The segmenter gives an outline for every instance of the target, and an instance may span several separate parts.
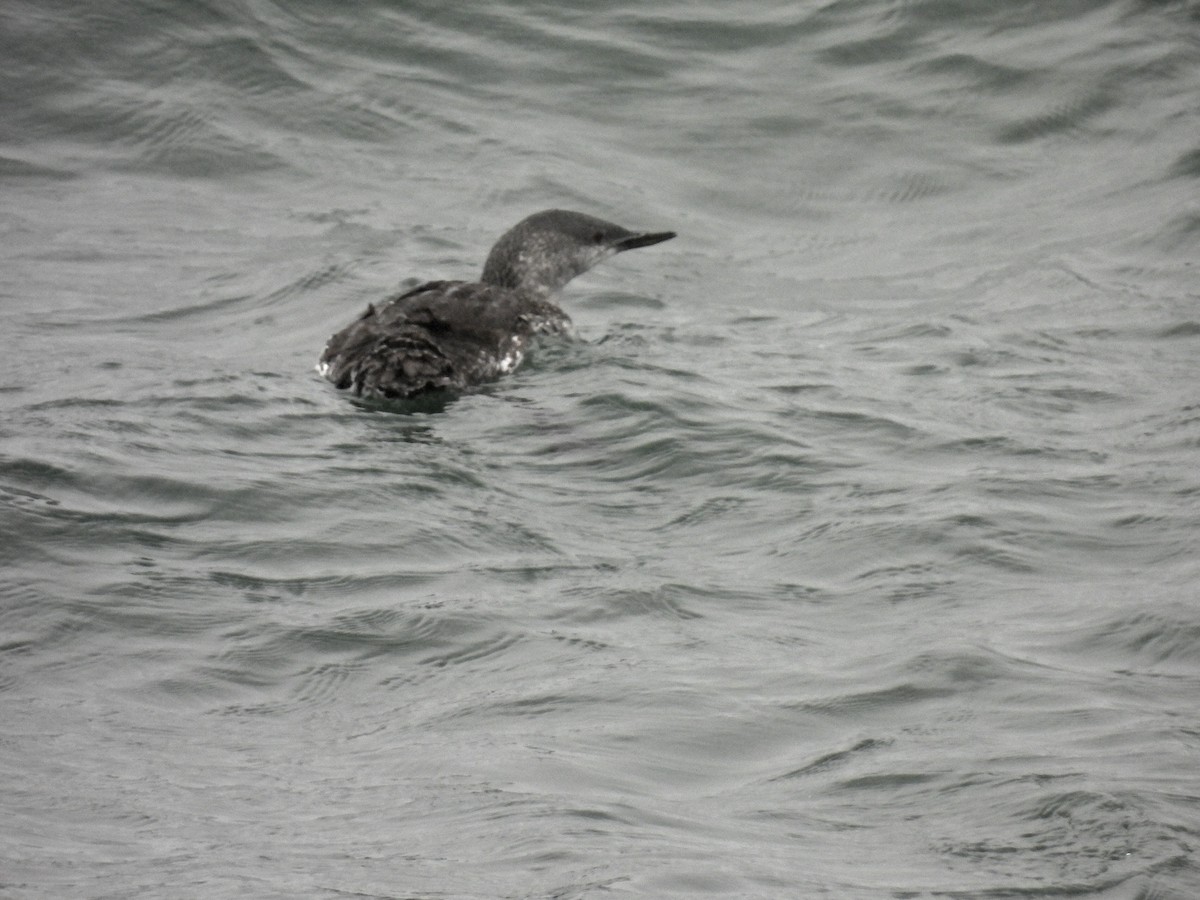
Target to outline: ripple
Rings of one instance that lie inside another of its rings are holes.
[[[1137,611],[1091,623],[1082,632],[1071,636],[1065,635],[1062,649],[1081,658],[1104,659],[1114,665],[1131,669],[1192,674],[1200,669],[1200,628],[1183,609],[1166,608]]]
[[[996,133],[996,139],[1003,144],[1019,144],[1067,133],[1085,131],[1088,123],[1114,108],[1117,100],[1107,91],[1092,90],[1054,103],[1041,112],[1020,118],[1000,128]]]
[[[1057,872],[1056,881],[1081,892],[1102,891],[1124,883],[1133,876],[1182,859],[1187,855],[1179,833],[1159,822],[1130,795],[1082,789],[1037,791],[1042,795],[1037,800],[1016,799],[1011,782],[991,786],[1000,819],[985,832],[969,828],[954,837],[947,836],[940,845],[952,867],[1003,873],[1013,890],[1037,891],[1050,871]],[[978,793],[973,786],[966,793]]]

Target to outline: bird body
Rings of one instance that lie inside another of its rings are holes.
[[[336,386],[360,396],[406,399],[430,392],[459,392],[509,373],[520,364],[533,340],[542,335],[570,333],[571,320],[552,298],[572,278],[615,253],[664,241],[675,236],[673,232],[637,233],[581,213],[551,210],[531,215],[501,237],[490,253],[479,282],[431,281],[396,296],[377,306],[373,304],[354,322],[329,338],[317,369]]]

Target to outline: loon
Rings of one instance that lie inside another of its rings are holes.
[[[553,298],[571,279],[618,252],[657,244],[675,237],[675,232],[636,232],[579,212],[551,209],[530,215],[500,237],[488,256],[479,282],[431,281],[393,297],[378,306],[372,305],[353,323],[330,337],[316,369],[338,388],[368,398],[407,399],[431,392],[459,392],[510,372],[520,364],[530,344],[538,335],[571,333],[571,321]]]

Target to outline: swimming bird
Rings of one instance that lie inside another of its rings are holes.
[[[540,335],[571,333],[571,320],[555,301],[555,296],[573,278],[616,253],[656,244],[675,237],[675,232],[635,232],[583,213],[553,209],[532,214],[501,236],[488,255],[479,282],[431,281],[368,308],[357,320],[331,337],[317,365],[318,371],[339,388],[363,397],[405,399],[432,392],[459,392],[510,372],[520,364],[533,340]]]

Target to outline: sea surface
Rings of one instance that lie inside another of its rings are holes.
[[[1193,900],[1200,895],[1200,7],[1194,0],[700,0],[447,3],[393,0],[4,0],[0,35],[0,898],[38,898],[736,898]],[[679,237],[611,260],[569,285],[562,299],[581,338],[542,346],[512,377],[422,409],[355,402],[313,372],[324,341],[372,302],[421,279],[475,277],[493,240],[521,217],[553,206]]]

